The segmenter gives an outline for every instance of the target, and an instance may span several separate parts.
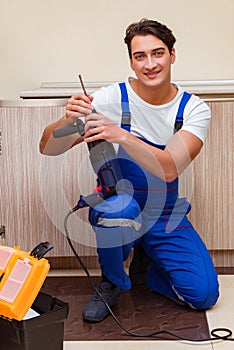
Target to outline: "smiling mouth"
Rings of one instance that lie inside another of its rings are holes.
[[[147,78],[152,79],[156,78],[161,71],[155,71],[153,72],[149,72],[145,73],[145,76],[147,76]]]

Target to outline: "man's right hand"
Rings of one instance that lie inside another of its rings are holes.
[[[73,96],[67,101],[65,118],[69,120],[69,124],[74,124],[77,120],[79,117],[83,117],[88,115],[91,114],[94,109],[94,108],[91,104],[93,97],[91,96],[87,96],[84,94],[79,93],[79,94]]]

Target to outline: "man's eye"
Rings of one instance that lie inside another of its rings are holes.
[[[162,56],[164,52],[162,51],[158,51],[153,54],[157,57],[161,57]]]
[[[137,60],[142,60],[144,57],[144,55],[136,55],[135,58]]]

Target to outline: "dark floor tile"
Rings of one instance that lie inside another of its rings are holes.
[[[178,304],[156,293],[150,291],[144,286],[133,286],[132,290],[122,292],[118,304],[112,309],[121,323],[130,331],[134,333],[143,334],[161,331],[169,331],[183,337],[197,339],[201,339],[209,337],[209,331],[205,312],[194,310]],[[88,277],[47,277],[42,290],[47,293],[69,303],[69,314],[68,318],[65,322],[65,331],[64,340],[76,341],[81,340],[147,340],[158,339],[176,340],[169,335],[163,334],[154,338],[150,337],[136,337],[129,335],[119,327],[112,317],[108,316],[104,321],[94,324],[82,322],[82,311],[83,307],[93,293],[93,290],[87,278]],[[94,282],[98,284],[99,278],[94,277]]]

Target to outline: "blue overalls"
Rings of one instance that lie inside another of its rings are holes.
[[[147,287],[152,290],[188,305],[193,308],[204,309],[208,308],[215,304],[219,296],[217,275],[208,251],[201,239],[186,216],[192,207],[184,198],[178,198],[178,179],[168,183],[156,177],[142,168],[131,159],[123,149],[119,147],[118,156],[123,176],[126,180],[124,196],[111,197],[100,204],[90,211],[90,221],[96,233],[97,241],[97,251],[102,272],[105,276],[122,290],[127,290],[131,288],[131,282],[124,270],[123,262],[127,259],[134,244],[141,244],[144,248],[151,261],[148,273]],[[131,124],[130,119],[131,117],[127,92],[125,84],[121,82],[120,86],[122,98],[122,122],[121,126],[130,132]],[[184,108],[191,95],[185,92],[182,97],[175,121],[175,132],[179,130],[183,123],[183,114]],[[153,147],[165,147],[150,143]],[[122,224],[121,217],[125,218]]]

